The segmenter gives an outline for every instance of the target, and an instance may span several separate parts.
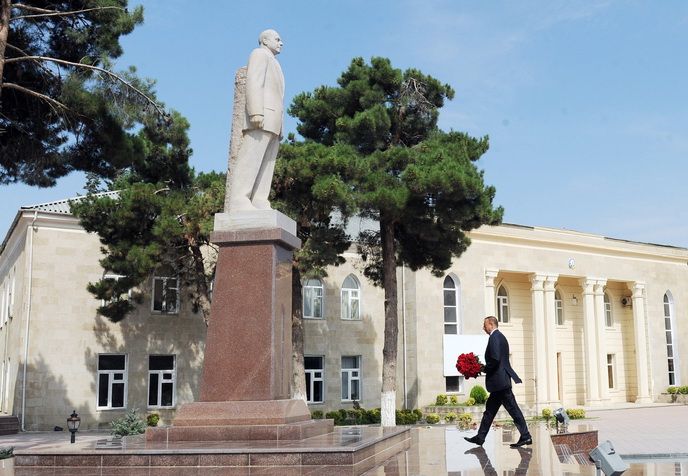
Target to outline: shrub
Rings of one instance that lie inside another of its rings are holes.
[[[459,420],[461,423],[468,424],[472,422],[472,415],[469,413],[463,413],[459,416]]]
[[[0,460],[2,459],[6,459],[14,457],[13,450],[14,452],[14,447],[10,447],[8,448],[0,449]]]
[[[420,418],[422,418],[422,413],[418,410],[402,409],[396,411],[396,425],[412,425],[417,423]]]
[[[457,418],[458,417],[456,413],[454,412],[450,412],[446,414],[444,420],[448,423],[453,423]]]
[[[680,386],[678,392],[680,394],[688,394],[688,386]]]
[[[552,417],[552,411],[549,409],[543,409],[542,412],[542,416],[545,420],[549,421]]]
[[[486,401],[488,396],[486,391],[481,385],[477,385],[472,388],[470,393],[470,397],[474,399],[476,404],[484,404]]]
[[[448,398],[447,400],[447,395],[443,394],[439,394],[436,398],[436,402],[435,405],[439,406],[443,406],[447,404]]]
[[[136,435],[144,433],[146,427],[144,422],[136,416],[137,408],[133,408],[128,412],[126,413],[124,417],[116,420],[110,423],[110,434],[117,437]]]
[[[379,424],[381,421],[381,409],[379,408],[375,408],[377,409],[367,411],[367,421],[373,424]]]
[[[340,412],[336,411],[330,411],[325,414],[325,418],[329,419],[333,419],[335,425],[339,424],[343,419]]]
[[[347,419],[348,413],[346,409],[341,409],[338,411],[340,415],[340,420],[342,420],[342,421]]]
[[[457,405],[458,403],[458,397],[455,395],[453,395],[449,397],[450,399],[450,403],[453,405]]]
[[[157,414],[149,414],[151,415],[147,415],[147,426],[152,427],[154,427],[158,425],[160,418],[161,417]]]
[[[439,414],[433,413],[426,415],[425,419],[428,424],[435,424],[439,423],[440,419],[440,418]]]
[[[667,388],[667,392],[672,395],[679,393],[679,387],[671,386]]]
[[[585,410],[583,409],[566,409],[567,414],[571,420],[576,419],[584,419],[585,417]]]
[[[323,419],[324,417],[324,412],[321,410],[313,410],[315,411],[311,412],[311,418],[314,419]]]
[[[467,405],[469,406],[473,406],[477,403],[476,402],[474,398],[468,398],[466,402]]]

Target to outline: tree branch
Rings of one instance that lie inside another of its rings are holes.
[[[14,4],[13,7],[21,10],[39,13],[35,15],[24,15],[11,18],[10,21],[33,18],[56,16],[75,16],[84,13],[94,11],[114,9],[128,13],[128,10],[124,8],[113,6],[107,6],[74,11],[56,12],[52,10],[43,9],[23,4]]]
[[[58,101],[48,96],[12,83],[3,83],[2,88],[8,88],[18,90],[27,94],[32,95],[46,101],[52,105],[69,113],[77,115],[76,113],[65,105]]]
[[[5,64],[28,60],[52,62],[58,64],[97,71],[106,75],[120,82],[146,100],[160,115],[165,116],[167,115],[164,109],[142,91],[120,76],[106,69],[99,67],[81,63],[77,63],[49,57],[39,56],[23,56],[25,57],[10,58],[5,60]]]

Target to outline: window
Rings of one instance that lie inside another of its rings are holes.
[[[446,376],[445,379],[446,393],[463,393],[464,376]]]
[[[344,401],[361,400],[360,372],[361,356],[342,356],[341,361],[342,399]]]
[[[356,278],[350,275],[343,282],[341,294],[341,318],[347,320],[361,320],[360,309],[360,287]]]
[[[663,298],[664,308],[664,317],[667,355],[668,374],[669,386],[678,385],[679,379],[679,374],[677,370],[677,360],[676,350],[673,343],[676,342],[674,309],[672,296],[668,293],[666,293]]]
[[[615,355],[611,354],[608,354],[607,357],[608,382],[609,389],[615,388]]]
[[[509,323],[509,310],[508,295],[505,288],[502,284],[498,289],[497,296],[497,318],[500,323]]]
[[[605,323],[606,327],[612,327],[613,325],[612,309],[611,302],[610,298],[608,293],[604,293],[604,305],[605,319]]]
[[[324,401],[324,356],[304,356],[304,362],[306,382],[307,403],[319,403]]]
[[[309,279],[305,284],[303,288],[303,318],[319,319],[323,319],[323,295],[324,288],[322,282],[318,279]]]
[[[444,334],[458,334],[458,327],[459,305],[457,285],[452,277],[448,276],[444,279],[443,293],[444,305]]]
[[[179,303],[178,281],[177,277],[153,276],[153,288],[152,311],[162,313],[174,314],[178,313]]]
[[[149,355],[149,368],[148,375],[149,379],[148,394],[148,407],[154,407],[159,408],[174,407],[176,398],[175,392],[176,384],[176,359],[175,355]]]
[[[97,408],[102,410],[107,409],[126,408],[127,374],[127,356],[120,354],[100,354],[98,357],[98,385]]]
[[[562,326],[560,325],[564,325],[563,302],[559,290],[555,290],[555,297],[554,295],[555,302],[555,306],[556,324]]]
[[[113,298],[107,301],[103,299],[101,302],[101,306],[106,306],[116,301],[124,300],[128,300],[130,297],[130,289],[127,293],[123,293],[117,298]],[[126,277],[122,275],[109,274],[105,274],[102,279],[109,281],[113,281],[113,285],[122,278]]]

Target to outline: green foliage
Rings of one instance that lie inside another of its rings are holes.
[[[2,459],[6,459],[14,457],[14,447],[10,447],[6,448],[0,449],[0,460]]]
[[[325,413],[325,418],[334,420],[334,424],[337,425],[343,420],[341,413],[337,411],[329,411]]]
[[[674,395],[679,393],[679,387],[673,386],[671,386],[667,388],[667,392],[671,395]]]
[[[395,419],[397,425],[412,425],[417,423],[422,417],[422,412],[417,409],[401,409],[395,411],[396,418]]]
[[[124,53],[118,40],[143,22],[143,7],[127,8],[127,0],[71,0],[67,2],[29,1],[8,3],[9,25],[7,44],[0,53],[2,112],[0,116],[0,185],[19,181],[30,185],[53,186],[57,179],[75,170],[90,172],[112,179],[118,172],[144,157],[144,144],[135,131],[143,125],[139,114],[146,113],[165,122],[166,114],[156,102],[153,90],[154,81],[137,79],[133,69],[126,73],[115,74],[112,68],[115,59]]]
[[[472,414],[465,412],[467,413],[462,413],[459,417],[459,421],[462,423],[466,424],[470,424],[472,421]]]
[[[110,434],[114,436],[119,437],[142,434],[146,429],[146,424],[137,415],[138,408],[134,408],[125,414],[125,416],[110,423]]]
[[[368,415],[367,416],[369,423],[374,424],[379,424],[381,421],[381,410],[380,408],[376,408],[376,409],[368,411]]]
[[[458,397],[456,395],[452,395],[448,398],[450,399],[450,404],[452,405],[456,405],[460,402],[458,402]]]
[[[455,412],[448,412],[445,416],[444,418],[447,423],[453,423],[458,417],[457,413]]]
[[[160,415],[158,414],[150,414],[148,415],[147,416],[147,426],[152,427],[154,427],[158,425],[160,419]]]
[[[439,414],[433,413],[429,414],[428,413],[425,417],[426,422],[429,424],[435,424],[439,423],[440,419],[440,418]]]
[[[439,406],[443,406],[447,404],[448,400],[447,395],[443,394],[439,394],[438,396],[437,394],[435,405]]]
[[[324,412],[321,410],[313,410],[315,411],[311,412],[311,418],[314,419],[323,419],[324,417]]]
[[[475,398],[469,397],[466,402],[466,405],[470,406],[474,406],[476,403],[476,402]]]
[[[568,416],[571,420],[578,419],[584,419],[585,417],[585,410],[583,409],[566,409],[566,412]]]
[[[549,409],[543,409],[542,412],[542,416],[545,420],[549,421],[552,418],[553,414],[551,410]]]
[[[471,390],[470,394],[470,398],[474,399],[475,403],[480,405],[485,403],[488,397],[486,390],[481,385],[475,385]]]
[[[680,394],[688,394],[688,386],[680,386],[678,392]]]

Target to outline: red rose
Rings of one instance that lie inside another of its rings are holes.
[[[459,373],[463,375],[467,379],[473,378],[477,378],[483,370],[483,365],[480,361],[479,357],[471,352],[467,354],[460,354],[457,360],[456,367]]]

